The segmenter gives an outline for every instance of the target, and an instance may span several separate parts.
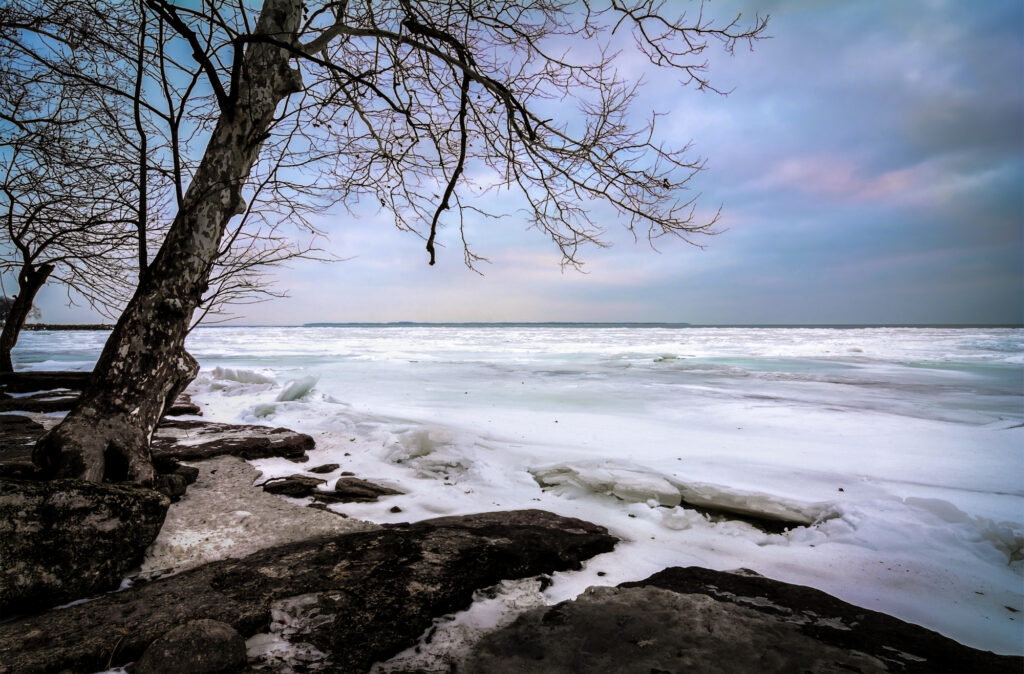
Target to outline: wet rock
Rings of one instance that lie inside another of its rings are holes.
[[[376,484],[368,481],[353,477],[340,477],[336,483],[335,490],[331,492],[318,491],[312,494],[315,500],[324,503],[375,502],[382,496],[403,494],[403,492]]]
[[[316,539],[266,549],[241,559],[223,560],[101,597],[87,604],[0,624],[0,674],[61,671],[95,671],[137,660],[149,644],[173,628],[201,617],[228,623],[245,638],[267,630],[272,606],[295,598],[299,610],[286,638],[325,653],[321,667],[327,671],[358,672],[415,644],[434,618],[469,606],[474,590],[508,580],[580,567],[581,560],[611,550],[616,541],[602,527],[540,511],[517,511],[446,518]]]
[[[170,501],[159,492],[126,484],[101,484],[72,480],[56,480],[48,482],[0,479],[0,615],[32,611],[117,588],[128,571],[140,562],[147,547],[156,538]]]
[[[514,623],[483,638],[465,662],[466,671],[551,674],[585,671],[658,672],[841,672],[1021,672],[1024,660],[971,649],[929,630],[846,603],[823,592],[754,575],[675,567],[635,583],[626,583],[617,588],[591,588],[578,599],[524,613]]]
[[[154,459],[166,457],[189,461],[205,459],[221,455],[233,455],[248,459],[272,457],[282,457],[297,461],[309,460],[305,452],[314,448],[315,442],[311,436],[282,428],[273,428],[264,426],[223,424],[196,420],[175,420],[165,419],[156,430],[152,441],[151,448]]]
[[[326,464],[309,469],[309,473],[310,472],[317,474],[323,474],[330,473],[338,469],[341,465],[332,463],[330,464]]]
[[[198,619],[174,628],[150,644],[135,665],[135,674],[227,674],[243,670],[247,665],[245,641],[235,629],[223,622],[207,619]]]
[[[186,393],[180,393],[172,405],[164,411],[164,416],[174,416],[195,415],[202,416],[202,411],[198,404],[192,402],[191,396]]]
[[[269,493],[299,498],[308,496],[317,491],[317,486],[326,483],[326,480],[296,474],[287,477],[279,478],[274,478],[265,482],[262,486],[264,490]]]

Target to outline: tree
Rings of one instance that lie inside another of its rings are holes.
[[[198,11],[161,0],[146,0],[146,5],[184,44],[172,53],[191,53],[211,93],[212,115],[205,150],[159,250],[105,346],[96,368],[106,375],[90,384],[70,414],[40,440],[33,457],[57,476],[149,482],[154,477],[147,445],[165,406],[196,374],[196,363],[182,348],[191,318],[201,303],[231,220],[247,211],[246,198],[272,174],[274,192],[292,197],[287,203],[347,203],[369,196],[393,212],[398,226],[421,234],[433,265],[442,221],[461,227],[465,217],[491,217],[474,198],[493,189],[517,189],[530,211],[531,224],[548,235],[572,265],[583,243],[601,244],[601,232],[588,213],[594,201],[612,205],[635,235],[688,237],[709,231],[714,221],[695,220],[693,198],[679,199],[689,179],[703,166],[683,149],[664,148],[656,139],[653,124],[636,126],[629,114],[638,88],[615,75],[616,54],[607,43],[628,32],[641,53],[656,65],[677,70],[685,81],[709,89],[700,55],[715,39],[730,51],[738,41],[753,41],[765,30],[764,19],[741,28],[738,19],[720,26],[704,16],[702,5],[693,19],[668,17],[665,6],[653,0],[611,0],[604,6],[546,0],[515,4],[491,0],[431,2],[409,0],[328,2],[306,10],[301,0],[266,0],[255,17],[239,3],[205,2]],[[479,259],[463,238],[465,261],[471,265]],[[492,178],[481,187],[469,177],[484,171]]]
[[[148,268],[150,241],[160,242],[176,206],[180,206],[188,176],[194,168],[190,143],[207,120],[195,91],[202,72],[198,67],[185,68],[168,53],[164,24],[133,4],[101,6],[74,0],[62,3],[25,3],[0,7],[0,30],[18,30],[29,36],[28,47],[14,34],[0,40],[0,54],[8,67],[0,77],[0,206],[4,206],[5,225],[0,234],[0,272],[14,272],[19,291],[0,337],[0,371],[13,371],[11,352],[38,291],[51,278],[65,286],[70,296],[84,300],[109,318],[116,318],[132,294],[135,274],[142,276]],[[274,228],[242,233],[242,221],[228,238],[218,260],[212,291],[204,298],[202,315],[222,312],[227,304],[254,301],[273,293],[262,278],[266,268],[298,256],[310,256],[315,250],[275,235]]]
[[[0,205],[4,209],[1,241],[5,239],[9,247],[0,251],[0,272],[15,271],[18,287],[0,336],[0,372],[13,372],[11,353],[25,322],[32,312],[36,294],[52,275],[97,308],[112,312],[127,301],[126,290],[130,286],[131,259],[124,256],[134,246],[136,217],[124,196],[124,186],[131,184],[132,172],[116,161],[119,157],[83,142],[80,127],[92,123],[91,114],[83,109],[83,98],[66,94],[46,102],[52,123],[11,128],[0,140]]]

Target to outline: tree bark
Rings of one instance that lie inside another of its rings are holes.
[[[36,295],[55,268],[53,264],[46,264],[35,266],[26,264],[18,275],[19,291],[11,307],[0,336],[0,372],[7,373],[13,372],[12,351],[16,344],[21,331],[31,311]]]
[[[256,41],[247,48],[231,106],[223,108],[201,162],[165,240],[106,343],[94,371],[96,375],[66,418],[38,441],[32,457],[49,475],[99,481],[130,481],[149,485],[155,477],[148,444],[167,404],[197,375],[198,365],[183,347],[192,316],[208,286],[208,280],[228,221],[245,209],[241,192],[272,123],[275,109],[288,95],[301,89],[301,75],[290,68],[287,49]],[[266,0],[254,32],[286,42],[293,39],[302,15],[302,0]]]

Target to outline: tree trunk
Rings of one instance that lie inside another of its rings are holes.
[[[13,372],[12,351],[16,344],[21,331],[31,311],[36,296],[54,269],[54,265],[46,264],[35,266],[26,264],[18,275],[19,291],[11,307],[0,336],[0,372],[7,373]]]
[[[96,481],[109,480],[151,484],[154,474],[148,445],[166,406],[198,373],[198,365],[183,348],[191,318],[203,295],[228,221],[245,209],[241,192],[272,122],[276,106],[290,94],[301,89],[301,76],[290,68],[288,51],[267,43],[253,42],[246,51],[232,105],[222,110],[199,167],[159,251],[105,345],[94,371],[98,373],[64,420],[39,440],[33,454],[34,461],[51,475]],[[266,0],[254,33],[288,41],[298,28],[302,11],[302,0]]]

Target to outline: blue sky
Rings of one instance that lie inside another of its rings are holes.
[[[680,144],[693,139],[694,153],[707,158],[707,169],[692,182],[705,211],[723,207],[720,235],[701,239],[703,250],[678,242],[634,243],[610,214],[601,217],[613,247],[584,251],[585,273],[561,269],[553,245],[518,216],[469,226],[475,251],[490,259],[481,276],[464,268],[456,230],[442,230],[438,265],[429,267],[421,239],[396,231],[385,213],[327,214],[320,223],[330,234],[323,246],[347,261],[328,264],[301,262],[277,275],[290,298],[238,308],[238,323],[288,324],[319,321],[677,321],[706,324],[821,323],[1024,323],[1024,3],[1019,0],[856,0],[712,0],[705,10],[718,16],[770,14],[769,39],[731,55],[710,53],[710,78],[728,97],[680,87],[673,77],[651,72],[640,118],[653,106],[668,114],[660,128],[665,138]],[[57,323],[90,320],[89,312],[68,308],[60,289],[45,289],[39,301],[44,320]]]

